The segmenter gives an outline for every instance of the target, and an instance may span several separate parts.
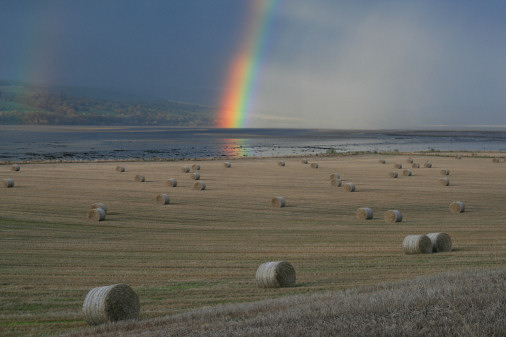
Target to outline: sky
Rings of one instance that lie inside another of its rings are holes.
[[[413,1],[266,0],[277,2],[263,37],[262,57],[255,69],[255,80],[249,95],[251,103],[246,113],[248,127],[292,127],[350,129],[423,128],[440,127],[490,127],[506,125],[506,1],[427,0]],[[0,79],[50,84],[104,88],[167,99],[220,107],[224,98],[231,90],[229,78],[231,67],[246,39],[251,20],[263,20],[252,14],[254,0],[32,0],[1,0],[0,5]]]

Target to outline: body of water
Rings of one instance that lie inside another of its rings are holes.
[[[377,131],[292,129],[225,129],[203,128],[139,127],[44,126],[0,126],[0,161],[66,160],[145,159],[161,158],[168,159],[260,156],[265,157],[299,155],[311,155],[333,151],[337,152],[374,151],[382,152],[399,150],[405,152],[430,150],[479,151],[506,151],[506,131],[407,131],[399,130]]]

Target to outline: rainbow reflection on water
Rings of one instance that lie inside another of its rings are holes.
[[[241,139],[229,138],[227,139],[223,139],[223,147],[222,151],[225,156],[236,157],[246,157],[251,156],[251,152],[249,148],[248,139]]]

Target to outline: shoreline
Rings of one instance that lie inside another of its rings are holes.
[[[130,161],[150,161],[213,160],[225,158],[232,160],[240,158],[280,158],[317,157],[329,155],[344,156],[352,154],[413,154],[478,153],[485,156],[500,155],[506,151],[506,132],[465,131],[446,131],[364,130],[257,129],[155,128],[132,127],[128,128],[87,128],[75,130],[67,127],[53,127],[49,129],[30,128],[0,131],[0,163],[8,164],[13,162],[30,163],[52,163]]]
[[[464,158],[485,158],[506,157],[506,151],[470,151],[472,150],[461,151],[453,150],[455,151],[426,150],[424,151],[406,151],[408,152],[392,151],[379,152],[373,151],[354,151],[330,154],[324,153],[293,155],[269,156],[227,156],[205,157],[177,158],[158,158],[154,157],[148,158],[143,157],[137,158],[128,158],[124,159],[120,158],[100,159],[87,159],[65,160],[66,159],[30,160],[17,161],[9,160],[0,160],[0,166],[16,164],[53,164],[62,163],[66,164],[79,163],[103,163],[126,162],[173,162],[196,161],[240,160],[276,159],[305,158],[327,158],[352,156],[373,155],[383,156],[404,155],[442,157],[450,157],[460,155]]]

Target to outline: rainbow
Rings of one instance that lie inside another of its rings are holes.
[[[32,34],[26,34],[23,39],[19,41],[19,48],[16,60],[11,67],[11,72],[7,77],[13,80],[35,84],[54,84],[55,80],[53,76],[53,71],[61,61],[57,56],[62,54],[63,50],[59,43],[57,34],[52,34],[46,29],[41,28],[54,26],[55,22],[61,23],[66,21],[62,11],[48,11],[43,15],[38,15],[36,19],[31,19],[27,31],[32,31]]]
[[[246,32],[243,42],[230,67],[226,87],[227,89],[221,100],[220,108],[217,120],[217,127],[226,128],[241,128],[247,126],[249,116],[252,106],[254,94],[262,63],[268,44],[269,37],[274,15],[279,4],[283,0],[253,0],[251,9],[247,24]]]

